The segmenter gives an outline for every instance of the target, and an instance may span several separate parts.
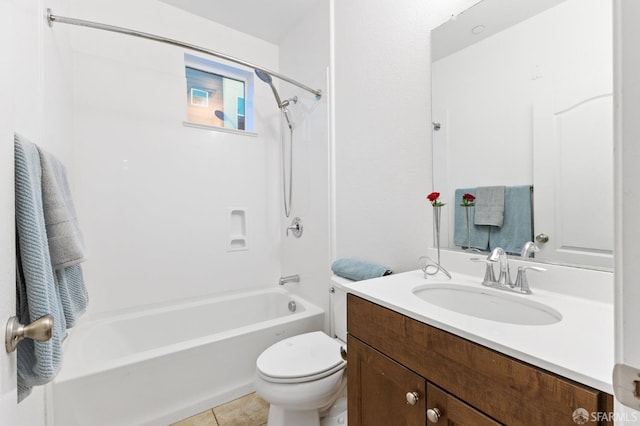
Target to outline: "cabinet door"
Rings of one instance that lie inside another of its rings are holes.
[[[426,405],[428,412],[429,424],[434,424],[452,426],[498,426],[502,424],[497,422],[439,388],[427,382],[427,400]]]
[[[425,397],[426,383],[423,378],[355,338],[348,336],[348,425],[353,426],[389,426],[393,425],[414,426],[424,426],[426,422]],[[407,393],[413,393],[417,399],[414,404],[408,404],[407,399]]]

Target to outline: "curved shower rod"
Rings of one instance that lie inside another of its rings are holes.
[[[152,34],[115,26],[84,20],[56,15],[54,15],[51,9],[47,9],[47,20],[50,27],[56,22],[98,29],[137,37],[185,48],[223,59],[256,70],[266,73],[274,77],[287,82],[311,93],[315,95],[316,99],[320,99],[322,95],[322,91],[318,89],[313,89],[307,86],[281,74],[264,68],[251,63],[213,50]]]

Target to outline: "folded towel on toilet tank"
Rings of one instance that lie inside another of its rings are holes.
[[[387,267],[360,260],[347,258],[341,258],[334,261],[331,267],[332,270],[335,274],[345,278],[357,281],[380,277],[392,274],[392,271]]]

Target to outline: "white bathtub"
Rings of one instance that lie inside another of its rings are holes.
[[[255,360],[265,348],[286,337],[310,331],[322,330],[324,310],[280,288],[271,288],[219,296],[167,306],[150,308],[141,312],[129,312],[106,318],[99,318],[78,325],[64,343],[64,364],[52,386],[55,426],[150,425],[165,425],[251,392]],[[288,307],[290,300],[296,303],[296,311],[291,313]]]

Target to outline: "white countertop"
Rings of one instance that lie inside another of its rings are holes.
[[[561,313],[563,318],[557,323],[549,325],[517,325],[478,318],[454,312],[431,304],[415,296],[412,291],[415,287],[433,284],[457,284],[480,287],[503,295],[504,291],[481,286],[481,278],[452,272],[452,281],[441,274],[425,279],[421,269],[374,279],[356,282],[338,277],[332,277],[334,283],[349,292],[412,318],[570,379],[613,395],[612,372],[614,364],[614,313],[612,303],[532,287],[533,295],[508,294],[545,304]]]

